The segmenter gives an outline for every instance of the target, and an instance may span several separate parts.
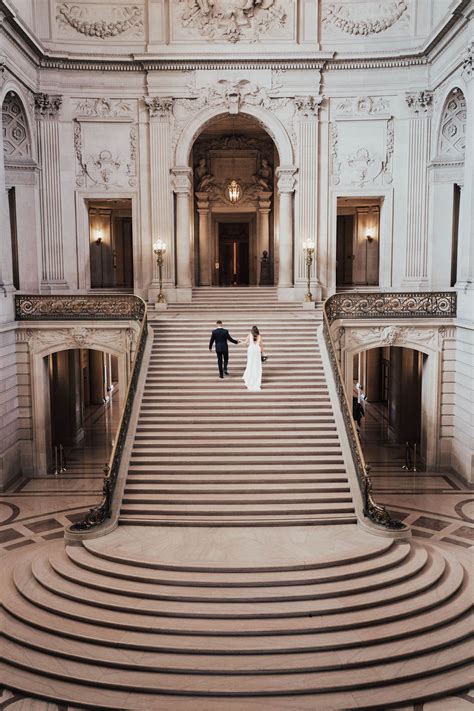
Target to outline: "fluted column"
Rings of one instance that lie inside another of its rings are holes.
[[[172,98],[154,97],[145,97],[145,103],[148,109],[150,118],[150,178],[151,200],[151,232],[149,248],[152,252],[154,240],[160,239],[167,243],[167,251],[162,270],[164,287],[173,287],[175,283],[175,263],[173,219],[173,194],[170,175],[171,163],[171,145],[172,141],[171,122],[173,102]],[[153,257],[153,278],[149,294],[149,300],[155,301],[159,291],[159,279],[157,261]]]
[[[261,258],[264,251],[269,252],[270,240],[270,226],[269,219],[271,208],[271,200],[272,192],[260,192],[258,195],[258,257]]]
[[[427,167],[429,159],[429,153],[431,122],[432,92],[423,91],[416,94],[408,94],[405,98],[411,114],[409,121],[407,208],[405,272],[402,286],[413,289],[428,288],[428,176]]]
[[[174,181],[173,189],[176,197],[175,205],[176,213],[176,257],[177,279],[177,297],[179,301],[190,301],[192,297],[191,289],[192,285],[191,268],[191,216],[192,172],[191,168],[186,166],[182,167],[176,167],[172,170]]]
[[[296,97],[295,102],[299,114],[298,137],[298,187],[296,197],[296,223],[294,253],[295,267],[295,286],[300,289],[302,293],[306,291],[306,277],[307,271],[303,243],[307,239],[313,239],[316,246],[312,268],[312,289],[317,301],[321,299],[321,287],[317,278],[318,254],[319,243],[318,238],[318,142],[319,110],[323,96],[309,96],[307,97]]]
[[[2,115],[0,110],[0,222],[1,226],[0,231],[0,322],[5,321],[10,321],[13,317],[13,298],[11,294],[15,289],[13,284],[12,259],[12,248],[10,228],[10,221],[8,195],[5,183],[4,154],[3,144]]]
[[[38,134],[40,177],[41,242],[42,268],[41,289],[45,291],[63,290],[68,288],[64,274],[64,260],[61,191],[61,177],[59,131],[59,114],[62,102],[62,96],[40,93],[35,95],[35,111],[38,124]]]
[[[210,258],[210,240],[209,219],[210,215],[209,206],[209,193],[196,192],[197,202],[197,209],[199,217],[199,282],[200,286],[209,286],[211,283]]]
[[[458,300],[458,315],[472,321],[472,292],[474,288],[474,217],[473,213],[474,197],[474,59],[474,47],[472,44],[464,56],[462,76],[466,84],[465,94],[466,106],[466,126],[463,186],[461,192],[459,230],[457,275],[456,287],[459,291]]]
[[[278,181],[279,205],[279,263],[278,276],[279,298],[285,300],[292,297],[293,283],[293,245],[294,241],[293,218],[293,201],[295,185],[295,176],[296,170],[294,166],[282,166],[277,169],[276,173]]]

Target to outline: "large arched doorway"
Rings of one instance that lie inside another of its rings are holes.
[[[195,239],[194,262],[195,266],[194,281],[199,286],[268,286],[273,284],[275,246],[274,242],[275,208],[275,171],[279,161],[278,152],[272,139],[254,118],[243,115],[226,115],[217,118],[206,126],[194,143],[191,157],[194,179],[194,229]]]

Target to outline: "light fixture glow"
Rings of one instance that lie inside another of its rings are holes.
[[[165,254],[167,249],[167,245],[166,244],[163,240],[159,239],[153,243],[153,249],[155,254],[156,254],[161,251],[161,254]]]
[[[315,244],[314,240],[308,239],[307,239],[303,241],[303,249],[306,250],[310,250],[314,251],[315,248]]]
[[[95,240],[97,245],[101,245],[103,241],[104,235],[103,230],[99,228],[95,230],[96,240]]]
[[[240,199],[242,195],[242,190],[240,185],[234,178],[228,185],[226,189],[227,196],[229,200],[232,204],[236,204]]]

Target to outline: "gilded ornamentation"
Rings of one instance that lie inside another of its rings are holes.
[[[60,26],[70,27],[78,33],[90,38],[103,40],[113,38],[129,32],[140,36],[143,32],[143,8],[138,6],[123,6],[118,5],[112,6],[103,4],[95,8],[86,5],[63,3],[57,7],[57,21]]]
[[[381,33],[389,29],[403,18],[408,19],[408,6],[406,0],[394,0],[388,3],[377,1],[378,2],[353,3],[331,2],[323,6],[323,23],[333,26],[344,33],[355,36],[364,36]]]
[[[52,95],[44,93],[34,93],[35,114],[37,119],[53,118],[57,117],[62,105],[62,95]]]
[[[239,42],[243,38],[255,41],[262,35],[275,28],[284,27],[287,20],[287,14],[282,4],[276,0],[180,0],[180,4],[185,7],[181,14],[181,22],[183,27],[196,29],[200,35],[209,40],[226,41],[233,43]]]

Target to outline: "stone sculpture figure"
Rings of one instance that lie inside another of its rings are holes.
[[[196,192],[210,192],[214,185],[214,177],[209,171],[207,167],[205,158],[200,158],[195,172],[196,174]]]
[[[261,159],[261,164],[256,176],[256,183],[260,189],[266,192],[270,192],[273,190],[272,185],[272,181],[273,173],[272,168],[268,160],[264,158]]]

